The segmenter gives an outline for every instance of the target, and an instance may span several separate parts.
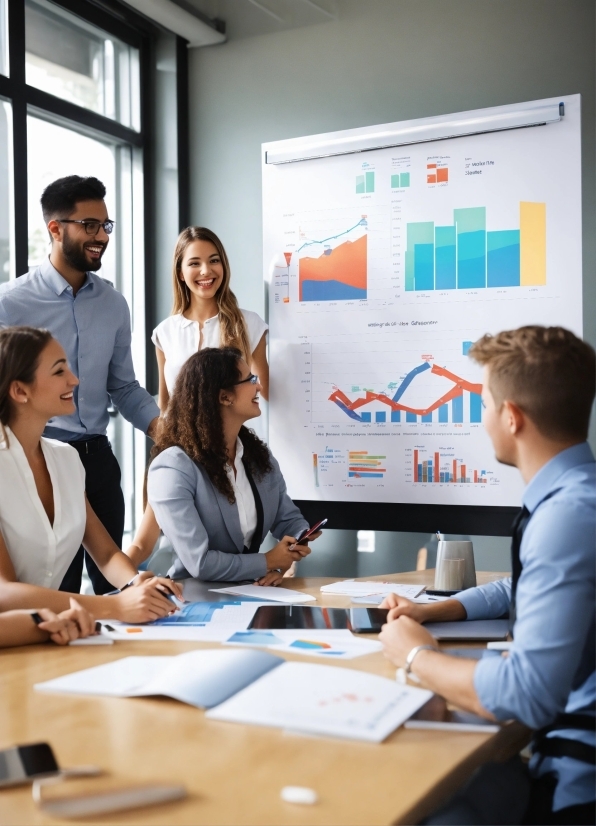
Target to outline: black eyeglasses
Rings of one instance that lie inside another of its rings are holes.
[[[249,373],[249,375],[244,379],[235,383],[234,384],[233,386],[239,385],[245,383],[256,384],[259,380],[258,376],[255,375],[251,373]]]
[[[115,221],[109,220],[102,222],[94,220],[59,219],[54,219],[61,223],[75,223],[83,225],[87,234],[93,236],[97,234],[101,226],[107,235],[111,234],[114,228]]]

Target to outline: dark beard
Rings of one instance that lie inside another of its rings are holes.
[[[85,255],[84,250],[65,233],[63,239],[62,248],[62,252],[69,265],[80,272],[95,271],[99,270],[102,265],[101,258],[96,261],[89,262]]]

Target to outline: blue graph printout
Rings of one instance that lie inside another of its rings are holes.
[[[155,626],[170,625],[184,625],[202,627],[208,625],[211,621],[215,612],[227,606],[239,606],[243,603],[239,600],[232,601],[209,603],[200,602],[187,604],[178,612],[171,616],[156,620],[151,624]]]

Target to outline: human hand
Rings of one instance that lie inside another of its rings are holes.
[[[38,624],[39,629],[49,634],[49,638],[55,643],[61,645],[67,645],[71,640],[87,637],[95,634],[95,621],[93,616],[78,603],[75,599],[70,597],[70,609],[61,612],[57,615],[49,609],[41,609],[37,612],[45,621]]]
[[[310,553],[308,546],[297,546],[295,537],[286,536],[280,540],[275,547],[265,554],[268,572],[275,569],[281,569],[282,573],[290,567],[294,561],[298,561],[302,558]],[[291,550],[290,546],[295,546],[295,550]]]
[[[284,576],[282,573],[277,570],[272,570],[267,572],[264,576],[257,580],[256,580],[255,584],[262,586],[277,586],[281,584],[283,580]]]
[[[293,545],[290,549],[291,551],[297,550],[299,551],[304,548],[308,548],[308,542],[315,540],[321,536],[323,532],[322,531],[318,531],[308,537],[308,539],[302,540],[298,540],[298,542]]]
[[[150,423],[145,434],[155,442],[157,434],[159,428],[161,424],[161,417],[157,415]]]
[[[183,596],[183,589],[181,585],[168,577],[156,576],[152,571],[143,571],[138,573],[133,585],[138,585],[143,582],[151,579],[155,579],[161,591],[166,595],[172,595],[182,602],[186,602]]]
[[[149,622],[169,615],[178,609],[173,602],[166,598],[164,594],[164,587],[160,582],[161,578],[152,576],[148,578],[143,578],[132,587],[124,590],[119,594],[113,597],[109,597],[110,601],[116,603],[117,607],[114,618],[124,622],[133,623],[140,623]]]
[[[382,609],[390,609],[387,618],[387,622],[391,622],[401,616],[408,616],[420,623],[426,621],[425,612],[425,606],[414,603],[410,600],[390,592],[385,598],[378,607]]]
[[[395,621],[384,624],[378,639],[383,645],[383,653],[396,667],[403,667],[407,657],[411,650],[420,645],[430,645],[438,649],[437,641],[426,629],[413,619],[405,615],[401,615]]]

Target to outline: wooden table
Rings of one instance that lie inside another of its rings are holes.
[[[0,651],[0,749],[19,743],[49,741],[62,767],[96,764],[126,782],[166,782],[186,784],[190,797],[179,802],[92,820],[96,823],[166,824],[364,824],[415,823],[435,808],[484,761],[507,758],[526,743],[526,731],[514,723],[496,734],[398,730],[380,745],[290,735],[278,730],[206,720],[202,711],[168,699],[124,699],[43,694],[32,690],[35,683],[130,655],[175,655],[206,644],[178,642],[121,642],[109,647],[85,648],[42,645]],[[0,825],[59,823],[39,813],[32,801],[30,787],[0,790]],[[379,653],[334,665],[360,669],[394,679],[395,668]],[[321,605],[348,606],[348,598],[323,596],[318,589],[332,579],[289,579],[288,586],[314,594]],[[314,788],[320,797],[317,805],[305,807],[282,802],[279,790],[288,784]],[[379,577],[397,582],[432,583],[433,570]],[[499,578],[499,574],[479,574],[479,583]]]

